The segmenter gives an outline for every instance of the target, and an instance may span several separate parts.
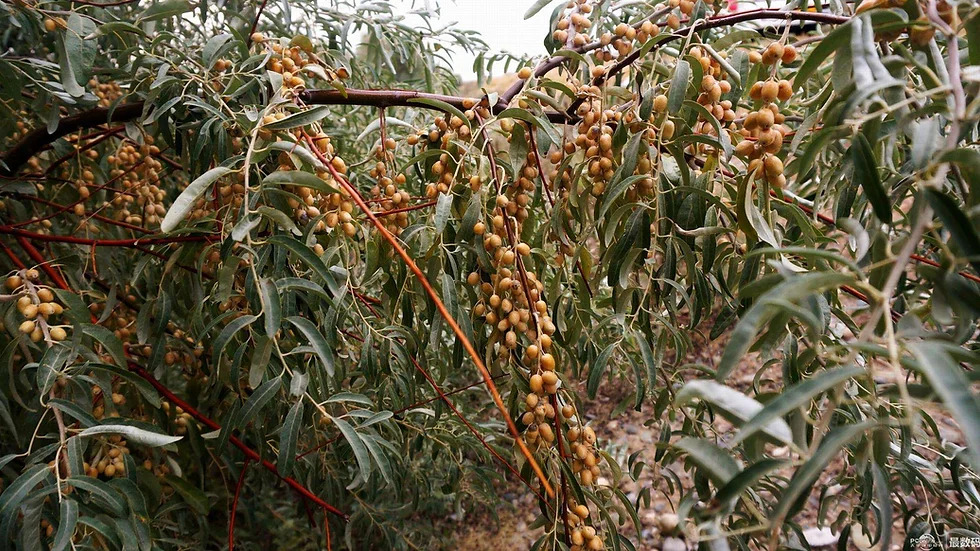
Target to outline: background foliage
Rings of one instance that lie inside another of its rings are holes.
[[[474,33],[437,25],[427,9],[399,10],[387,2],[21,1],[3,4],[1,77],[3,173],[0,235],[5,281],[0,384],[0,547],[21,549],[282,547],[423,548],[446,545],[431,519],[497,507],[507,479],[539,502],[537,548],[633,549],[654,490],[676,495],[674,515],[662,515],[659,534],[714,548],[807,547],[800,529],[814,518],[848,540],[855,525],[886,549],[894,536],[979,536],[977,342],[980,307],[980,128],[980,8],[968,1],[790,2],[786,9],[723,13],[720,5],[699,1],[534,2],[527,13],[554,9],[538,60],[494,55]],[[588,401],[611,381],[630,389],[617,411],[634,408],[661,437],[644,453],[620,458],[591,429]],[[450,51],[477,52],[477,74],[520,69],[513,87],[474,98],[458,97]],[[662,484],[627,497],[620,485],[652,469]],[[690,352],[719,337],[726,342],[722,356],[692,364]],[[749,387],[732,379],[746,356],[762,358]]]

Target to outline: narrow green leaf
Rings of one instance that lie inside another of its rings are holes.
[[[325,117],[329,114],[330,107],[325,105],[319,105],[289,115],[280,120],[262,125],[262,128],[273,131],[289,129],[308,125],[317,122]]]
[[[62,499],[59,508],[58,526],[51,548],[52,551],[61,551],[68,548],[76,527],[79,515],[79,508],[78,503],[74,500],[66,497]]]
[[[462,120],[467,126],[471,126],[471,122],[460,109],[444,101],[431,98],[414,98],[407,101],[409,103],[426,105],[442,111],[449,114],[454,115]]]
[[[440,193],[437,199],[434,220],[434,226],[437,234],[441,235],[444,231],[450,215],[450,211],[452,204],[452,193]]]
[[[197,200],[205,191],[211,185],[221,177],[232,171],[229,167],[219,166],[204,173],[189,184],[181,193],[169,208],[160,226],[161,232],[166,233],[174,230],[177,226],[192,210]]]
[[[359,471],[359,476],[355,478],[346,489],[352,489],[358,486],[360,481],[367,481],[371,472],[371,468],[370,453],[362,440],[360,435],[346,420],[339,418],[334,418],[333,422],[351,447],[358,465]]]
[[[690,459],[703,470],[707,476],[719,486],[727,484],[730,480],[741,472],[741,467],[731,455],[725,450],[711,442],[702,438],[684,437],[674,444],[675,447],[687,453]]]
[[[150,447],[159,447],[168,445],[176,442],[182,439],[182,436],[172,436],[155,432],[129,425],[99,425],[88,428],[79,433],[79,436],[88,437],[106,434],[121,435],[125,437],[128,441]]]
[[[259,290],[262,295],[264,310],[263,315],[266,334],[269,338],[273,338],[279,329],[281,322],[281,303],[279,293],[275,282],[268,278],[263,278],[259,286]]]
[[[733,446],[761,429],[772,420],[779,418],[804,405],[821,393],[848,379],[859,376],[865,373],[863,369],[856,367],[842,367],[821,372],[816,376],[796,384],[785,390],[767,404],[744,424],[731,442]]]
[[[668,112],[675,115],[680,111],[685,99],[691,75],[691,68],[689,62],[685,60],[678,60],[673,75],[668,93]]]
[[[529,19],[535,15],[542,9],[555,0],[536,0],[528,9],[525,13],[523,18],[526,20]]]
[[[286,417],[283,425],[280,431],[280,446],[277,464],[277,469],[280,475],[286,477],[290,476],[294,465],[299,431],[303,419],[304,403],[301,397],[290,409]]]
[[[334,281],[333,277],[322,260],[307,246],[297,240],[286,235],[279,234],[269,238],[268,242],[276,245],[283,246],[298,256],[308,266],[328,284]]]
[[[250,395],[241,409],[237,417],[237,425],[241,427],[246,427],[249,423],[258,413],[278,392],[281,386],[281,378],[277,377],[264,383]]]
[[[612,343],[603,349],[594,362],[590,370],[587,385],[587,393],[590,398],[595,398],[602,376],[606,369],[610,357],[616,347],[616,343]]]
[[[305,171],[295,170],[288,170],[286,171],[276,171],[266,176],[262,181],[263,184],[270,184],[283,185],[287,184],[310,188],[325,193],[340,193],[339,190],[314,174]]]
[[[889,225],[892,221],[892,212],[891,203],[879,177],[877,169],[878,164],[875,159],[873,150],[870,143],[864,135],[860,133],[853,139],[850,151],[854,168],[854,177],[862,187],[875,214],[883,222]]]
[[[236,333],[252,323],[258,318],[254,315],[245,315],[235,319],[226,325],[212,343],[212,362],[214,366],[218,365],[225,348]]]
[[[296,316],[285,318],[296,327],[306,338],[310,343],[319,359],[330,377],[333,377],[335,371],[332,352],[324,337],[316,326],[308,319]]]

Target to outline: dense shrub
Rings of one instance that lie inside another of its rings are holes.
[[[980,294],[980,150],[980,8],[972,1],[791,2],[789,8],[728,12],[720,1],[535,2],[528,13],[553,8],[541,55],[532,61],[491,54],[476,34],[436,25],[429,11],[402,12],[386,2],[20,1],[3,4],[0,98],[3,102],[0,231],[5,276],[0,387],[0,548],[28,549],[313,548],[453,548],[433,519],[498,507],[505,487],[536,496],[540,549],[633,549],[654,491],[674,495],[674,512],[660,514],[658,537],[680,537],[713,549],[806,547],[801,529],[816,524],[890,548],[894,536],[977,537],[980,403],[975,392]],[[639,410],[660,440],[628,458],[611,452],[590,421],[590,400],[610,381],[627,392],[615,410]],[[458,96],[451,51],[476,53],[476,73],[516,71],[512,86],[473,97]],[[621,484],[652,468],[657,482],[627,496]],[[721,355],[692,363],[692,354],[720,338]]]

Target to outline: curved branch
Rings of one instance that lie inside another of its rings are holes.
[[[63,118],[59,122],[54,131],[50,132],[44,127],[38,128],[28,134],[12,148],[3,154],[0,160],[5,166],[0,169],[0,174],[11,176],[32,156],[46,146],[61,137],[74,132],[78,130],[112,122],[126,122],[134,119],[142,113],[144,102],[140,101],[117,106],[113,109],[107,108],[96,108]]]
[[[141,116],[146,102],[138,101],[117,106],[115,109],[97,108],[62,118],[53,132],[49,133],[45,127],[35,129],[0,157],[0,175],[13,176],[30,157],[59,138],[82,129],[112,122],[127,122]],[[411,101],[425,99],[441,101],[460,109],[465,109],[464,102],[478,102],[480,98],[470,98],[405,90],[347,89],[343,92],[335,89],[303,91],[298,97],[306,104],[388,107],[415,107],[439,111],[439,107]],[[567,122],[571,119],[562,113],[552,111],[545,113],[550,121],[560,123]],[[490,110],[495,114],[504,110],[507,106],[500,102]]]
[[[212,240],[211,236],[201,235],[183,235],[164,237],[150,237],[127,239],[93,239],[70,236],[64,236],[44,234],[22,230],[11,226],[0,226],[0,234],[7,234],[38,241],[67,243],[94,246],[107,246],[130,247],[134,248],[143,245],[166,244],[180,242],[200,242]]]
[[[645,51],[642,47],[634,49],[631,53],[619,61],[603,74],[593,79],[592,86],[599,86],[635,62],[641,55],[645,55],[669,42],[685,38],[692,32],[698,32],[714,28],[733,25],[738,23],[762,19],[784,19],[788,21],[808,21],[829,24],[842,24],[849,21],[849,17],[823,13],[800,11],[783,11],[775,9],[759,9],[734,14],[715,17],[694,25],[693,30],[690,26],[676,31],[658,42],[649,50]],[[573,102],[566,110],[566,114],[572,114],[585,99],[579,98]]]

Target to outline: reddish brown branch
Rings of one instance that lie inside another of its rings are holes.
[[[22,270],[27,269],[27,266],[20,259],[12,249],[4,243],[0,242],[0,245],[16,267]]]
[[[229,519],[229,534],[228,532],[229,546],[228,551],[233,551],[234,545],[234,535],[237,507],[239,502],[240,494],[251,459],[250,458],[246,458],[240,472],[237,483],[231,507]]]
[[[276,467],[272,462],[262,459],[260,455],[249,447],[233,435],[227,440],[245,454],[247,458],[260,463],[266,469],[275,474],[289,486],[296,491],[325,510],[346,520],[348,516],[314,494],[304,486],[293,478],[280,475]],[[222,430],[221,425],[199,412],[192,406],[178,397],[169,389],[138,364],[129,361],[129,369],[148,382],[169,401],[183,410],[203,424],[213,430]]]
[[[168,244],[182,242],[203,242],[212,240],[212,237],[204,235],[185,235],[162,237],[148,237],[128,239],[93,239],[70,236],[49,235],[23,230],[9,226],[0,226],[0,234],[7,234],[39,241],[77,244],[93,246],[122,247],[134,248],[140,245]]]
[[[403,212],[407,212],[427,208],[435,205],[437,201],[430,201],[428,202],[411,206],[388,210],[375,212],[373,213],[377,218],[389,216]]]
[[[438,396],[465,426],[480,442],[487,451],[532,491],[538,498],[543,500],[543,496],[526,480],[521,475],[519,471],[507,461],[495,450],[488,444],[482,435],[472,425],[455,406],[449,399],[429,373],[420,364],[415,357],[410,357],[417,371],[419,371],[432,387]]]

